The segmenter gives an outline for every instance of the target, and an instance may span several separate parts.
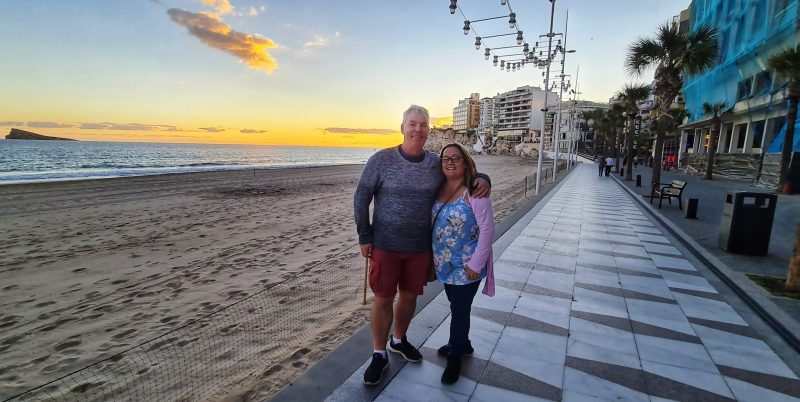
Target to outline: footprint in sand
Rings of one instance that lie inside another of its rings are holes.
[[[83,343],[80,341],[65,341],[54,346],[54,350],[57,351],[62,351],[69,348],[81,345]]]
[[[112,336],[113,339],[117,340],[125,338],[134,333],[138,331],[135,329],[130,329],[119,333]]]

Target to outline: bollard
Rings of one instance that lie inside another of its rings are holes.
[[[685,216],[685,218],[690,219],[697,219],[697,212],[699,200],[696,198],[689,198],[687,204]]]
[[[636,176],[636,187],[641,187],[641,176],[642,175],[638,174]]]

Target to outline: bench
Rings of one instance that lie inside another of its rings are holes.
[[[680,211],[682,208],[682,204],[681,197],[687,183],[683,181],[675,180],[668,184],[666,183],[654,183],[652,187],[650,202],[652,204],[654,198],[659,197],[659,209],[661,209],[663,199],[667,199],[671,206],[671,198],[677,198]]]

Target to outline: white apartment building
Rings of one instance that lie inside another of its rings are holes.
[[[527,85],[495,96],[493,101],[494,109],[494,124],[497,130],[497,136],[510,141],[529,142],[538,142],[538,134],[542,127],[544,102],[545,91],[540,88]],[[558,98],[557,94],[551,92],[548,96],[548,103],[551,109],[555,107]]]
[[[469,97],[459,101],[458,105],[453,110],[453,130],[457,133],[463,134],[469,129],[478,127],[480,119],[480,97],[478,93],[472,93]]]

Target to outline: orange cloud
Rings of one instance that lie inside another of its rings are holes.
[[[268,54],[266,50],[272,48],[278,48],[277,44],[271,40],[251,34],[234,31],[231,27],[221,21],[217,15],[206,13],[194,13],[181,9],[172,8],[167,11],[172,21],[187,28],[188,32],[199,39],[208,46],[232,54],[252,68],[263,70],[270,73],[278,66],[275,59]]]
[[[350,128],[331,127],[322,129],[325,133],[350,134],[376,134],[385,135],[398,134],[400,131],[389,129],[372,129]]]
[[[233,6],[231,5],[229,0],[200,0],[204,5],[209,6],[215,9],[217,15],[223,15],[229,13],[233,11]]]
[[[432,118],[433,122],[432,126],[435,127],[439,127],[451,125],[453,124],[453,119],[450,115],[449,117],[436,117]]]

